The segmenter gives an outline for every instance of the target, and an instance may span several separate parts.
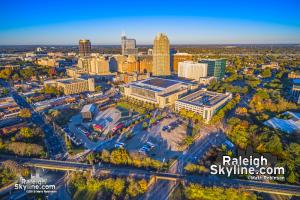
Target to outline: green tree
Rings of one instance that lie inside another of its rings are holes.
[[[148,127],[148,123],[147,122],[143,122],[143,126],[142,124],[143,129],[146,129]]]
[[[100,92],[102,89],[102,87],[100,86],[96,86],[95,89],[96,92]]]
[[[264,70],[263,70],[261,74],[263,76],[261,77],[268,78],[272,76],[272,73],[270,69],[268,68]]]
[[[28,138],[32,137],[33,133],[31,129],[27,127],[22,127],[20,130],[20,135],[24,138]]]

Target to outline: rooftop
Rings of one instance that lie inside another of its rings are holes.
[[[93,111],[95,108],[94,104],[87,104],[89,105],[85,105],[82,109],[81,112],[93,112]]]
[[[297,84],[298,85],[299,84],[300,86],[300,78],[295,78],[297,79],[293,79],[293,84]]]
[[[144,84],[154,86],[162,88],[167,88],[171,86],[179,83],[178,81],[168,80],[169,79],[155,78],[150,78],[152,79],[148,79],[144,81],[141,82]]]
[[[232,95],[229,93],[224,94],[222,93],[218,93],[204,90],[200,90],[198,91],[193,93],[187,96],[182,98],[179,100],[178,101],[190,104],[197,106],[213,106],[215,105],[224,99],[229,97]]]
[[[264,122],[264,125],[271,127],[275,129],[278,129],[289,134],[296,132],[300,132],[300,113],[291,112],[287,111],[287,112],[283,113],[289,115],[293,118],[289,119],[282,119],[275,117],[268,120]]]
[[[81,82],[84,80],[82,79],[76,79],[70,78],[72,79],[66,79],[58,80],[58,82],[66,84],[70,84],[74,83]]]

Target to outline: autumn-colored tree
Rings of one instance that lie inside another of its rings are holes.
[[[30,110],[26,108],[22,109],[21,108],[19,115],[20,117],[25,118],[30,118],[31,116],[32,115]]]

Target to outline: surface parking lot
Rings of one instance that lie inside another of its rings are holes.
[[[126,139],[123,135],[120,141],[125,143],[125,148],[130,152],[139,152],[144,145],[147,145],[147,141],[153,143],[155,147],[147,151],[147,156],[148,155],[155,159],[160,160],[167,160],[175,157],[181,154],[183,152],[179,148],[181,144],[183,139],[186,135],[186,128],[183,124],[175,126],[173,130],[167,131],[163,131],[163,127],[167,126],[179,119],[173,116],[170,118],[165,118],[155,125],[154,125],[146,130],[135,131],[130,139]]]

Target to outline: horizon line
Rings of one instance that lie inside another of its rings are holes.
[[[217,45],[221,46],[228,45],[234,46],[235,45],[300,45],[300,43],[196,43],[194,44],[188,43],[184,44],[170,44],[170,46],[174,46],[193,45]],[[0,46],[78,46],[78,44],[0,44]],[[121,44],[93,44],[90,46],[121,46]],[[139,44],[141,45],[136,45],[137,47],[140,46],[153,46],[153,44]]]

